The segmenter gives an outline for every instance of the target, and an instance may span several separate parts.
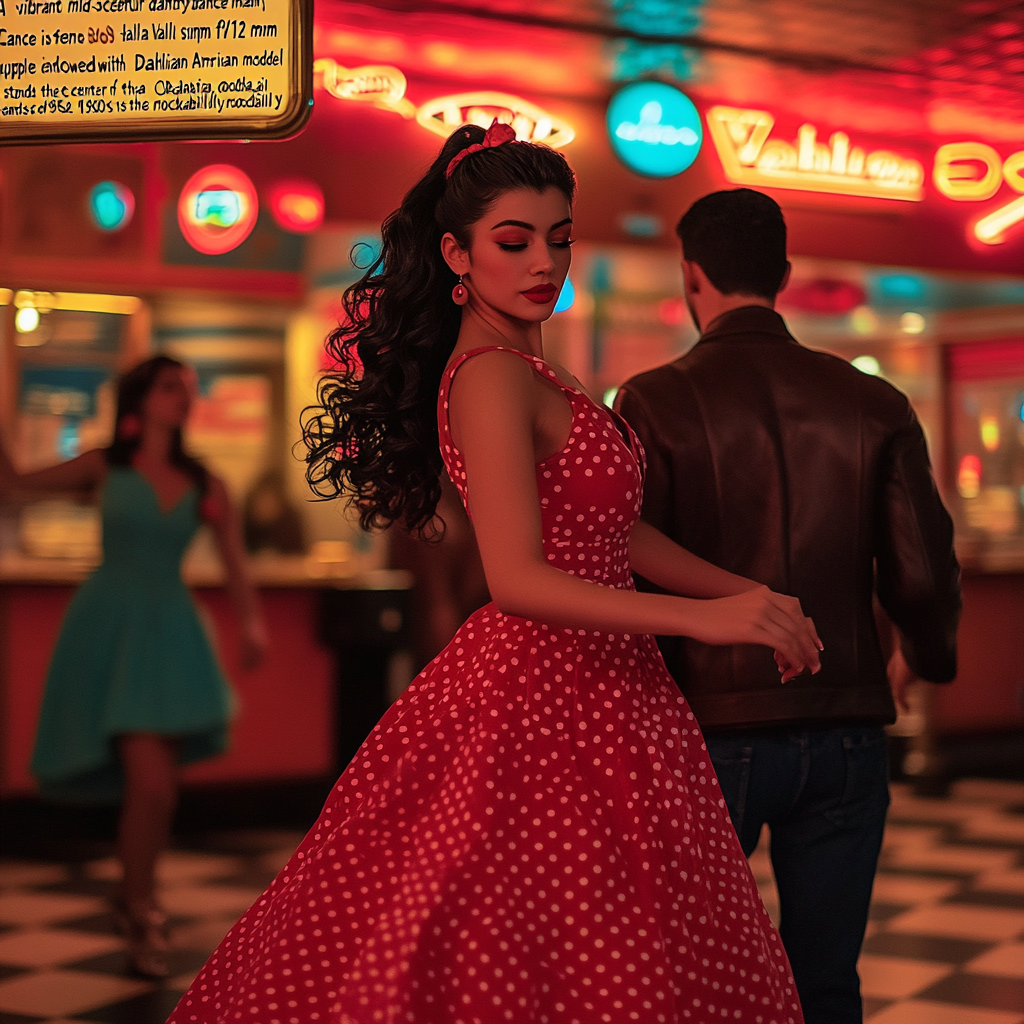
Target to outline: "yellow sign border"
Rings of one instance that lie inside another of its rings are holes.
[[[21,125],[5,126],[0,118],[0,145],[34,145],[45,144],[160,141],[164,140],[283,139],[294,135],[303,127],[311,114],[313,102],[313,0],[289,0],[290,50],[291,61],[290,98],[286,109],[272,119],[244,116],[215,120],[204,118],[191,121],[186,117],[122,119],[106,124],[98,120],[83,124],[43,124],[38,128]]]

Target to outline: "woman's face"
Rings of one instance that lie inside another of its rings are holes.
[[[159,370],[149,391],[144,398],[141,409],[143,420],[166,428],[175,429],[183,427],[191,410],[194,397],[194,381],[192,372],[184,368],[169,366],[165,366]]]
[[[572,224],[570,202],[559,189],[552,187],[540,193],[527,188],[504,193],[471,229],[471,240],[468,252],[449,247],[444,253],[452,269],[462,274],[472,301],[481,302],[507,316],[523,321],[542,322],[551,316],[571,263],[570,244]],[[453,266],[453,255],[460,268]]]

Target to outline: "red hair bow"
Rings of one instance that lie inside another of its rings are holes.
[[[516,140],[516,132],[510,125],[499,122],[496,117],[488,129],[482,143],[471,145],[455,155],[449,163],[445,173],[446,179],[450,178],[460,161],[469,155],[487,148],[493,148]]]

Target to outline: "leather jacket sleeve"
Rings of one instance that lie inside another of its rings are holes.
[[[915,673],[922,679],[938,683],[952,681],[957,671],[956,636],[961,607],[959,566],[953,549],[953,524],[936,489],[923,433],[914,411],[908,405],[903,423],[893,435],[882,464],[874,531],[878,597],[883,607],[900,631],[904,656]]]

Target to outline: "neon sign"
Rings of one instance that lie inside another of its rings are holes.
[[[131,222],[135,208],[135,199],[130,189],[120,183],[113,181],[102,181],[92,188],[89,197],[89,211],[94,224],[101,230],[107,232],[116,232],[126,227]]]
[[[1004,160],[991,146],[978,142],[944,144],[936,153],[933,171],[933,180],[937,189],[948,198],[959,201],[985,201],[996,195],[1004,181],[1014,191],[1024,194],[1024,151],[1013,153]],[[1005,231],[1024,220],[1024,195],[989,212],[973,223],[971,230],[978,240],[987,244],[999,244],[1005,241]]]
[[[707,113],[708,126],[727,178],[737,184],[910,201],[921,201],[924,171],[920,161],[885,150],[868,151],[851,143],[850,137],[840,130],[832,134],[827,145],[817,141],[817,129],[811,124],[802,124],[793,143],[770,137],[775,124],[774,118],[766,111],[714,106]]]
[[[618,157],[632,170],[649,177],[671,177],[687,169],[694,162],[704,137],[699,115],[691,100],[678,90],[664,83],[645,81],[626,86],[612,98],[607,111],[607,123],[611,144]]]
[[[500,122],[508,124],[515,130],[517,140],[543,144],[556,149],[568,145],[575,136],[575,131],[569,124],[522,98],[505,93],[484,91],[439,97],[422,105],[416,113],[416,122],[431,132],[446,137],[462,125],[473,124],[487,128],[496,117]]]
[[[405,97],[407,82],[405,75],[396,67],[385,65],[368,65],[349,69],[338,64],[331,58],[318,58],[313,65],[314,74],[321,73],[323,88],[335,98],[352,101],[372,103],[376,108],[394,111],[407,119],[414,118],[417,108]]]
[[[310,233],[323,223],[325,208],[323,192],[315,182],[300,179],[277,182],[270,192],[269,203],[272,214],[280,227],[294,233]]]
[[[208,255],[219,255],[233,250],[247,238],[255,226],[258,213],[258,201],[255,189],[247,175],[232,165],[210,165],[196,172],[185,185],[180,195],[178,205],[178,223],[184,237],[195,250]]]
[[[323,88],[337,99],[369,103],[378,108],[395,112],[407,119],[415,118],[420,125],[433,133],[446,137],[462,125],[473,124],[486,128],[496,119],[512,126],[518,140],[544,144],[552,148],[560,148],[573,140],[576,132],[570,125],[534,104],[517,96],[493,91],[472,92],[435,98],[418,108],[406,98],[407,78],[399,68],[387,65],[368,65],[347,69],[330,58],[319,58],[314,62],[313,72],[320,75]]]

